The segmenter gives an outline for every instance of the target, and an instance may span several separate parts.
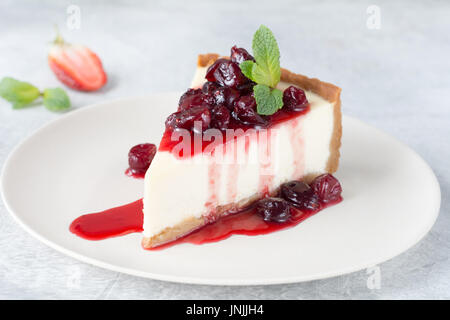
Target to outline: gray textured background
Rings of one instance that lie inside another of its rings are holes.
[[[436,224],[424,240],[405,253],[381,265],[381,290],[368,290],[366,283],[368,275],[363,271],[335,278],[298,284],[250,287],[233,287],[185,285],[148,280],[100,269],[69,258],[37,242],[14,222],[0,201],[0,298],[57,298],[116,299],[121,298],[188,299],[249,298],[300,299],[339,298],[393,298],[450,298],[450,198],[449,140],[450,132],[450,19],[450,3],[443,1],[358,1],[237,1],[95,1],[2,1],[0,5],[0,77],[10,76],[29,81],[41,87],[60,85],[45,63],[48,44],[54,36],[53,25],[58,24],[67,41],[89,45],[101,57],[109,77],[109,84],[97,93],[68,92],[75,108],[113,98],[141,95],[153,92],[184,90],[191,81],[197,52],[226,52],[234,44],[249,47],[253,33],[261,23],[268,25],[276,35],[281,50],[283,67],[335,83],[342,87],[344,112],[382,129],[412,147],[431,165],[439,180],[442,192],[441,212]],[[0,166],[13,147],[41,126],[61,116],[37,106],[15,112],[3,99],[0,103]],[[66,9],[70,3],[81,7],[81,29],[71,31],[66,28]],[[367,9],[373,3],[381,8],[381,30],[367,29]]]

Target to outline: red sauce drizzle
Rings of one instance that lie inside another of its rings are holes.
[[[144,179],[145,175],[145,173],[137,173],[133,172],[129,167],[125,172],[126,175],[137,179]]]
[[[274,176],[274,170],[272,160],[272,152],[275,148],[273,137],[276,135],[269,129],[267,132],[267,136],[263,137],[258,134],[258,143],[260,162],[259,190],[260,194],[265,195],[269,194],[273,180]]]
[[[320,211],[304,212],[294,209],[291,221],[282,224],[266,222],[258,215],[253,206],[247,209],[236,213],[231,213],[191,233],[171,242],[148,250],[160,250],[174,245],[183,243],[202,244],[220,241],[225,239],[235,234],[252,236],[265,234],[292,227],[296,225]],[[73,221],[70,227],[70,231],[83,238],[90,240],[99,240],[123,235],[134,232],[139,232],[143,231],[142,198],[132,203],[122,206],[110,209],[97,213],[83,215]]]
[[[216,162],[214,158],[212,158],[211,160],[210,158],[210,162],[208,165],[208,173],[209,179],[208,183],[209,185],[208,192],[209,192],[207,201],[205,205],[210,212],[214,206],[214,204],[218,202],[218,194],[220,189],[221,177],[221,165]]]
[[[228,129],[236,130],[241,129],[245,131],[249,129],[269,129],[282,123],[296,118],[301,117],[309,112],[310,108],[308,104],[308,107],[301,111],[288,111],[284,109],[281,109],[274,114],[267,117],[268,121],[268,125],[265,127],[257,127],[238,123],[234,120],[229,124]],[[176,140],[172,135],[174,131],[170,129],[166,129],[164,133],[158,149],[158,151],[167,151],[175,153],[178,157],[187,156],[175,148],[183,140],[181,136]],[[195,143],[195,135],[191,133],[190,137],[185,138],[190,139],[191,148],[190,146],[191,156],[204,151],[212,143],[214,143],[214,138],[212,141],[201,139],[201,147],[196,148]],[[222,143],[226,143],[228,139],[236,137],[227,136],[226,132],[222,129],[222,137],[223,139]]]
[[[302,130],[303,126],[300,126],[299,123],[303,119],[297,118],[292,121],[290,125],[290,132],[292,149],[294,154],[294,173],[293,177],[296,178],[303,176],[304,168],[304,143],[302,134]]]
[[[239,165],[235,163],[228,165],[228,172],[227,191],[229,199],[228,198],[229,202],[235,202],[235,201],[237,194],[238,172],[239,174]]]
[[[124,235],[130,233],[143,231],[143,202],[141,198],[135,202],[96,213],[82,215],[73,221],[70,226],[70,231],[80,237],[90,240],[99,240]]]

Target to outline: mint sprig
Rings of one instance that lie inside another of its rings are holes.
[[[20,81],[9,77],[4,77],[0,82],[0,96],[6,100],[12,103],[13,109],[19,109],[24,107],[28,105],[40,96],[40,92],[39,89],[29,83]]]
[[[59,111],[67,109],[70,107],[70,102],[69,98],[64,90],[60,88],[46,89],[41,93],[39,89],[30,83],[17,80],[9,77],[5,77],[0,82],[0,96],[11,103],[14,109],[20,109],[31,105],[31,103],[41,96],[43,97],[43,103],[46,107],[48,109],[52,111]]]
[[[274,113],[283,106],[283,92],[277,89],[272,89],[265,85],[258,84],[253,87],[254,92],[254,96],[257,104],[257,112],[262,115],[270,115]]]
[[[257,113],[264,115],[271,115],[283,107],[282,92],[275,87],[280,80],[281,73],[280,62],[280,54],[277,42],[271,30],[262,24],[254,35],[252,44],[253,54],[255,61],[248,60],[241,63],[240,68],[243,74],[257,84],[254,88],[254,94],[257,105]]]
[[[70,102],[69,98],[64,90],[60,88],[53,88],[49,89],[45,89],[43,93],[43,103],[46,108],[51,111],[61,111],[70,107]]]

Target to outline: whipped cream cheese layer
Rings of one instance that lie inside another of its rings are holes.
[[[321,97],[309,91],[305,91],[311,109],[305,114],[273,126],[264,135],[257,132],[251,132],[228,142],[213,156],[199,153],[188,159],[180,159],[167,151],[158,151],[145,177],[144,212],[144,237],[151,237],[192,217],[199,217],[209,215],[215,207],[249,198],[259,193],[272,192],[282,183],[311,174],[319,174],[325,172],[330,152],[330,143],[334,127],[333,105]],[[200,87],[205,81],[206,68],[198,68],[191,87]],[[290,83],[280,82],[277,87],[283,91]]]

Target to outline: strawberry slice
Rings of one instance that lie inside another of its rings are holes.
[[[107,77],[103,69],[101,61],[98,56],[87,47],[79,45],[74,45],[64,42],[60,35],[58,35],[49,52],[48,59],[49,65],[52,70],[60,81],[69,87],[77,90],[86,91],[94,91],[102,87],[107,81]]]

